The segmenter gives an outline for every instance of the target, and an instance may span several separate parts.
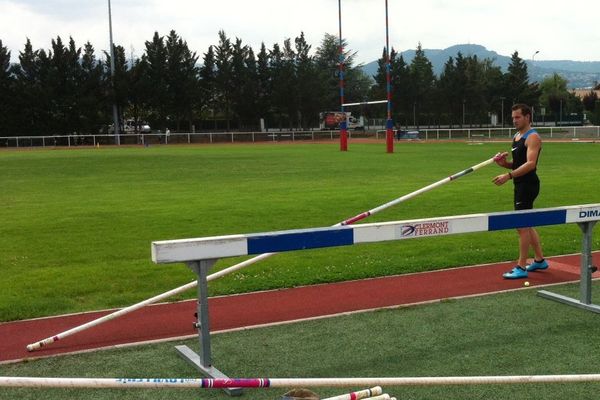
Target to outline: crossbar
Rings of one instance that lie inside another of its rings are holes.
[[[586,204],[542,209],[440,217],[364,224],[349,226],[338,226],[257,233],[152,242],[152,261],[158,264],[182,262],[277,252],[281,252],[358,244],[409,239],[434,236],[502,230],[518,228],[588,222],[600,220],[600,204]]]

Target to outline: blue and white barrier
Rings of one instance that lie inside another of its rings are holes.
[[[268,253],[280,252],[368,243],[477,232],[503,230],[517,228],[587,222],[600,220],[600,204],[589,204],[542,209],[442,217],[422,219],[364,224],[360,225],[291,230],[251,234],[221,236],[189,239],[158,241],[152,243],[152,260],[156,263],[171,263]]]

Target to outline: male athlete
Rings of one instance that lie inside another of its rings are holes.
[[[536,130],[531,128],[531,121],[532,115],[531,110],[526,104],[517,104],[512,107],[512,118],[514,126],[518,131],[513,138],[512,145],[512,161],[507,161],[508,152],[501,153],[495,162],[499,165],[512,171],[497,176],[493,179],[493,183],[499,186],[512,179],[514,183],[514,210],[521,210],[532,209],[534,201],[539,194],[540,182],[536,172],[537,165],[541,149],[541,139]],[[502,274],[505,279],[518,279],[528,277],[528,272],[547,269],[549,265],[544,258],[538,233],[535,228],[517,228],[519,236],[519,262],[511,271]],[[533,262],[527,266],[527,258],[530,246],[532,247],[535,255]]]

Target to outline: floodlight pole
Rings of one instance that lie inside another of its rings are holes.
[[[388,12],[388,2],[389,1],[385,0],[385,8],[386,30],[386,75],[387,105],[387,110],[386,133],[386,149],[387,153],[393,153],[394,149],[393,136],[393,123],[391,115],[391,67],[389,45],[389,35]]]
[[[532,70],[533,71],[534,64],[535,60],[534,59],[536,55],[541,51],[537,50],[533,53],[531,60],[531,64]],[[535,107],[532,103],[531,108],[532,112],[531,115],[531,123],[533,126],[534,121],[535,111]]]
[[[341,0],[338,0],[339,22],[339,69],[340,91],[341,113],[345,116],[344,103],[345,103],[344,96],[344,55],[342,33],[341,3]],[[347,127],[347,119],[349,118],[344,118],[340,124],[340,151],[347,151],[347,142],[348,138]]]
[[[110,54],[111,60],[110,64],[111,70],[111,79],[112,83],[113,93],[114,95],[115,87],[115,55],[113,41],[112,25],[111,6],[111,2],[112,1],[108,0],[109,27],[110,47]],[[115,140],[115,145],[120,145],[120,134],[118,114],[118,110],[116,102],[116,99],[114,99],[113,106],[113,121]]]

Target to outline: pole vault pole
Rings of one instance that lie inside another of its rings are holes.
[[[52,378],[30,377],[0,377],[0,387],[73,388],[155,389],[166,388],[222,389],[227,388],[255,388],[328,387],[379,386],[431,386],[454,385],[483,385],[551,383],[600,382],[600,374],[566,374],[558,375],[468,376],[442,377],[379,377],[335,378],[218,378],[214,379],[172,378]]]
[[[68,330],[31,344],[27,345],[27,351],[33,351],[69,336],[132,312],[143,307],[157,302],[167,298],[186,291],[197,286],[197,280],[187,284],[117,311]],[[427,186],[367,211],[333,225],[338,226],[349,225],[386,209],[407,200],[457,179],[492,163],[501,157],[500,152],[496,156]],[[264,253],[224,269],[208,276],[206,281],[211,281],[246,267],[260,261],[268,258],[277,253]]]
[[[386,37],[386,81],[387,103],[386,137],[386,149],[387,153],[394,153],[393,128],[391,98],[391,66],[389,44],[389,35],[388,12],[388,2],[389,1],[385,0],[385,15]]]
[[[348,144],[347,143],[348,139],[347,126],[347,119],[344,108],[345,97],[344,94],[344,53],[342,33],[342,23],[341,4],[341,0],[338,0],[338,7],[339,37],[339,79],[341,112],[344,117],[342,122],[340,124],[340,151],[347,151]]]
[[[397,204],[410,199],[459,178],[490,164],[499,159],[499,156],[495,156],[487,160],[436,182],[396,199],[365,212],[361,213],[338,224],[336,226],[345,225],[349,225]]]

